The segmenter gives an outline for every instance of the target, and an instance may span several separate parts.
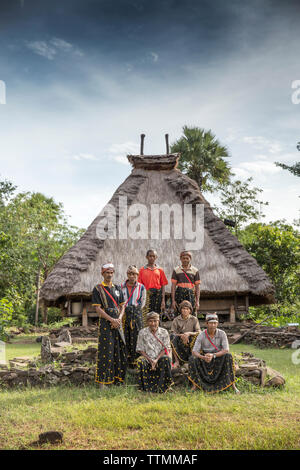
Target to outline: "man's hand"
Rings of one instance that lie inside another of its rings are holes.
[[[211,360],[213,359],[213,354],[210,353],[206,353],[205,356],[204,360],[208,363],[212,361]]]
[[[175,310],[176,312],[177,307],[177,303],[174,301],[173,303],[172,301],[171,308],[174,312]]]
[[[158,362],[157,359],[156,360],[152,360],[151,363],[152,367],[150,368],[153,370],[155,370],[157,363]]]
[[[165,310],[165,303],[164,299],[161,303],[161,311],[164,312]]]
[[[112,319],[111,322],[111,326],[114,330],[115,329],[119,328],[121,323],[119,318],[115,319]]]
[[[187,333],[183,333],[185,334],[181,334],[181,337],[182,341],[185,345],[188,344],[189,340],[189,334]]]

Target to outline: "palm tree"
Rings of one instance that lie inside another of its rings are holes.
[[[171,153],[181,152],[181,158],[178,167],[188,176],[197,182],[201,190],[212,192],[216,184],[228,184],[231,174],[229,165],[224,159],[230,156],[226,147],[222,146],[210,130],[206,132],[203,128],[183,126],[183,136],[174,143],[171,147]]]

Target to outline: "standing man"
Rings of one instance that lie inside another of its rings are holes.
[[[180,313],[178,307],[183,300],[188,300],[192,304],[193,310],[193,315],[197,316],[197,312],[200,307],[199,303],[200,297],[200,277],[199,270],[191,264],[192,254],[188,251],[181,251],[180,257],[181,265],[177,266],[173,271],[171,281],[172,310],[176,312],[178,316]]]
[[[124,299],[121,287],[117,286],[112,283],[114,272],[114,267],[112,263],[107,263],[102,266],[102,275],[104,279],[102,283],[95,286],[92,295],[92,305],[96,307],[96,311],[99,315],[98,346],[96,372],[95,381],[102,388],[106,385],[114,384],[118,385],[124,381],[126,372],[127,363],[125,341],[122,325],[122,319],[124,314],[125,306]]]
[[[144,326],[145,328],[147,323],[146,318],[148,313],[152,311],[159,314],[165,310],[165,287],[168,283],[168,282],[163,269],[159,267],[156,263],[157,256],[157,252],[153,249],[149,249],[146,254],[146,257],[148,262],[145,266],[140,269],[139,273],[138,282],[142,283],[145,287],[147,292],[146,295],[146,302],[145,306],[143,310],[143,320]]]
[[[133,368],[135,367],[135,362],[138,356],[136,352],[136,345],[138,333],[143,327],[142,308],[144,307],[146,300],[146,288],[140,283],[137,280],[139,272],[135,265],[130,265],[127,270],[127,279],[121,286],[125,302],[125,313],[124,317],[125,321],[123,323],[125,337],[127,350],[128,367]]]

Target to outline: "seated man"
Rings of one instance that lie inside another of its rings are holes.
[[[180,363],[187,362],[191,354],[191,351],[195,342],[196,338],[200,332],[200,327],[198,319],[192,315],[193,309],[192,305],[188,300],[184,300],[179,306],[180,315],[175,318],[172,323],[171,332],[171,340],[172,348],[175,360],[174,367],[175,368],[179,367]]]
[[[159,314],[155,312],[149,312],[147,315],[147,327],[139,331],[136,348],[137,352],[143,357],[138,358],[137,362],[138,370],[139,389],[144,391],[165,393],[170,388],[173,383],[171,372],[171,361],[170,357],[171,351],[170,340],[169,335],[166,329],[159,327]]]
[[[216,313],[206,315],[206,321],[207,329],[199,334],[196,340],[192,351],[192,355],[189,359],[189,379],[193,384],[192,390],[201,389],[210,393],[218,392],[226,389],[232,386],[237,394],[239,392],[235,385],[234,366],[232,356],[229,352],[229,346],[226,333],[218,328],[218,315]]]

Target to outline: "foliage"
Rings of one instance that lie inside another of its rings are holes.
[[[244,182],[238,180],[231,182],[225,186],[221,187],[220,196],[222,207],[215,209],[220,218],[232,220],[235,224],[234,230],[236,235],[239,233],[243,224],[248,223],[252,220],[258,220],[264,216],[261,212],[261,205],[268,205],[268,202],[262,202],[257,196],[263,191],[259,188],[250,186],[254,178],[249,178]]]
[[[279,162],[275,162],[275,165],[289,171],[294,175],[299,177],[300,175],[300,162],[296,162],[294,165],[290,165],[290,166]]]
[[[229,165],[224,159],[230,157],[227,148],[221,145],[212,132],[196,127],[183,126],[183,136],[174,143],[171,147],[171,152],[181,152],[181,158],[177,167],[197,182],[201,190],[210,192],[214,189],[216,184],[228,183],[231,174]]]
[[[56,203],[53,198],[49,198],[40,193],[24,192],[14,195],[15,186],[8,182],[0,182],[0,197],[2,194],[0,208],[0,297],[6,297],[13,305],[13,313],[12,324],[19,325],[26,323],[29,318],[30,310],[34,307],[39,286],[47,277],[51,269],[64,252],[77,241],[83,230],[69,225],[61,203]]]
[[[270,325],[276,327],[280,327],[287,326],[287,323],[300,323],[299,313],[300,311],[300,301],[296,300],[294,304],[285,303],[280,303],[272,305],[264,305],[257,307],[249,307],[249,314],[247,317],[259,323],[270,314],[272,315],[265,324]]]
[[[0,340],[4,340],[7,339],[7,334],[5,330],[9,325],[12,319],[13,307],[12,303],[7,299],[6,298],[2,298],[1,300],[0,298]]]
[[[268,225],[256,223],[251,224],[240,233],[240,240],[251,255],[256,259],[258,263],[266,272],[275,286],[278,303],[293,304],[300,294],[299,271],[299,232],[282,221],[276,221]]]

